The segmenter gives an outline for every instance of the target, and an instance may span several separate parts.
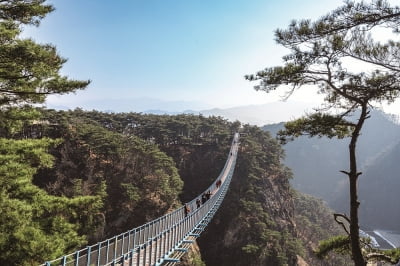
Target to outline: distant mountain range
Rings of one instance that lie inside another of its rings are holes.
[[[235,121],[237,120],[244,123],[261,126],[268,124],[277,123],[283,121],[287,121],[298,117],[304,114],[304,110],[311,111],[311,107],[310,103],[294,102],[289,103],[283,102],[275,102],[259,105],[251,105],[228,108],[216,108],[197,111],[193,110],[189,110],[178,112],[165,111],[156,109],[144,111],[144,113],[161,114],[166,114],[173,115],[181,113],[200,114],[207,116],[221,116],[231,121]]]
[[[181,110],[189,110],[188,112],[193,112],[191,110],[199,110],[209,108],[209,105],[194,101],[169,101],[156,99],[154,98],[144,97],[140,98],[106,99],[92,99],[88,100],[83,98],[81,101],[71,101],[67,103],[60,104],[54,101],[53,102],[49,101],[46,106],[50,109],[63,110],[74,109],[78,107],[84,110],[94,110],[112,113],[128,112],[166,114],[175,114],[185,112]]]
[[[201,114],[205,116],[220,116],[232,121],[238,120],[243,123],[261,126],[268,124],[291,120],[304,114],[304,110],[308,111],[312,111],[312,106],[310,103],[298,102],[275,102],[258,105],[250,105],[227,108],[219,108],[207,109],[206,105],[196,102],[174,101],[162,101],[154,99],[144,98],[138,99],[127,99],[117,100],[113,99],[103,100],[93,100],[88,103],[78,103],[68,106],[48,103],[47,107],[51,109],[62,110],[74,109],[77,107],[87,110],[96,110],[110,113],[129,112],[135,112],[148,113],[162,115],[164,114],[173,115],[184,113],[191,114]],[[150,106],[155,106],[158,108],[147,108]]]

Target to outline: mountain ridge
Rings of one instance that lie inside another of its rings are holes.
[[[361,224],[370,227],[375,227],[380,224],[386,228],[400,230],[397,214],[400,210],[399,205],[391,204],[392,208],[384,208],[388,206],[386,196],[397,202],[395,195],[398,187],[397,174],[400,169],[396,168],[399,148],[400,126],[392,116],[386,114],[381,111],[373,110],[361,133],[357,147],[357,156],[359,168],[364,174],[360,176],[359,193],[361,203],[360,210]],[[339,212],[348,212],[348,182],[346,176],[338,171],[348,169],[348,139],[310,138],[303,136],[285,145],[286,156],[285,163],[294,172],[294,177],[291,183],[294,187],[302,192],[307,193],[327,201],[330,207]],[[284,123],[267,125],[262,128],[274,135],[283,127]],[[380,192],[382,195],[375,194]]]

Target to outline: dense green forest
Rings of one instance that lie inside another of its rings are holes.
[[[0,247],[3,252],[2,263],[16,265],[38,263],[54,258],[90,243],[94,243],[142,224],[170,211],[199,194],[217,177],[225,162],[233,133],[240,130],[242,137],[237,166],[231,187],[225,201],[210,227],[199,240],[200,256],[209,265],[248,265],[249,259],[253,264],[296,265],[299,256],[309,261],[315,260],[312,250],[322,238],[338,232],[330,219],[314,212],[329,213],[322,204],[312,207],[299,216],[297,212],[307,209],[307,204],[314,201],[305,197],[301,208],[296,207],[298,195],[289,185],[292,172],[282,164],[283,149],[269,134],[256,127],[229,122],[222,118],[191,115],[152,115],[133,113],[103,113],[95,111],[58,111],[36,109],[41,117],[32,121],[20,121],[22,126],[19,130],[3,135],[2,154],[4,168],[1,179],[7,186],[2,186],[2,209],[7,210],[7,220],[2,221],[2,240]],[[11,171],[12,167],[27,170],[21,172]],[[11,142],[25,147],[22,152]],[[15,249],[9,244],[14,243]]]

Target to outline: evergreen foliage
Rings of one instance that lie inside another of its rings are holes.
[[[349,243],[350,245],[350,241],[349,236],[340,235],[321,241],[319,244],[319,246],[316,252],[317,257],[321,258],[325,258],[329,252],[333,250],[338,253],[342,253],[345,254],[349,253],[350,248]]]
[[[22,25],[39,25],[41,19],[47,14],[53,10],[53,6],[44,4],[45,0],[17,0],[15,1],[8,0],[0,2],[0,106],[1,110],[16,106],[20,106],[26,104],[43,103],[48,95],[53,94],[63,94],[73,92],[77,90],[85,88],[90,82],[86,81],[71,80],[66,77],[59,74],[61,67],[67,60],[58,55],[55,46],[48,44],[38,44],[30,39],[22,39],[20,36],[22,29]]]
[[[328,253],[324,256],[325,261],[321,261],[316,250],[320,248],[316,246],[324,239],[329,239],[336,235],[343,233],[343,229],[336,223],[332,220],[333,212],[324,204],[322,200],[313,197],[309,195],[300,193],[296,191],[293,191],[294,195],[294,204],[296,227],[298,238],[301,239],[304,248],[306,252],[307,262],[311,265],[348,265],[351,261],[348,255],[349,252],[336,254]]]
[[[107,129],[99,123],[88,118],[82,118],[72,113],[45,111],[45,117],[49,123],[40,128],[35,129],[37,135],[63,135],[64,140],[58,148],[53,150],[52,154],[56,157],[56,164],[52,171],[41,171],[35,177],[35,183],[48,189],[52,194],[73,196],[82,195],[96,195],[102,191],[102,185],[105,190],[103,195],[105,207],[98,216],[103,217],[102,229],[91,237],[93,241],[98,241],[142,224],[163,214],[168,210],[177,205],[177,198],[182,188],[182,182],[173,161],[153,144],[145,141],[133,135],[126,135]],[[52,119],[57,119],[64,116],[64,121],[58,124]]]
[[[394,249],[383,251],[383,254],[391,258],[391,262],[397,263],[400,259],[400,249],[398,248],[396,249]]]
[[[242,148],[239,159],[239,167],[238,171],[244,171],[245,174],[240,181],[240,201],[239,222],[242,228],[240,235],[247,236],[246,244],[243,243],[241,255],[251,261],[252,259],[257,258],[253,265],[267,264],[282,265],[292,265],[297,260],[296,255],[300,255],[304,254],[301,242],[294,237],[294,228],[290,221],[293,209],[293,203],[287,200],[292,197],[288,182],[291,177],[291,172],[280,163],[283,156],[283,151],[276,141],[271,138],[268,133],[261,132],[260,128],[245,126],[242,131],[248,134],[240,140]],[[276,195],[266,195],[266,191],[271,190],[276,191],[278,190],[287,194],[281,198]],[[278,216],[287,218],[285,224]]]
[[[44,4],[45,0],[5,0],[0,2],[0,184],[0,205],[2,213],[0,224],[0,250],[2,254],[0,261],[0,265],[31,265],[43,262],[44,258],[58,256],[77,248],[86,243],[86,237],[78,232],[89,229],[93,223],[93,215],[103,206],[99,197],[81,197],[71,198],[51,196],[38,187],[32,184],[33,177],[38,171],[51,166],[53,161],[52,157],[47,152],[47,148],[60,142],[46,138],[17,140],[25,135],[20,129],[39,117],[39,113],[30,106],[43,103],[49,94],[64,94],[85,88],[90,82],[69,79],[59,73],[66,60],[59,56],[54,46],[47,44],[37,44],[33,40],[20,38],[23,26],[30,25],[38,26],[42,18],[53,10],[53,6]]]
[[[85,224],[90,228],[93,213],[95,213],[101,208],[102,204],[98,197],[79,197],[72,199],[48,195],[45,191],[32,184],[32,179],[38,168],[50,167],[53,162],[52,156],[47,153],[48,145],[55,145],[56,141],[48,139],[32,140],[8,140],[0,137],[0,208],[2,212],[0,219],[0,251],[2,255],[0,259],[0,265],[29,265],[41,263],[44,258],[59,256],[66,252],[71,251],[86,243],[85,237],[77,233]]]
[[[320,137],[325,136],[329,138],[337,137],[337,138],[341,139],[349,136],[351,132],[351,128],[353,128],[354,124],[345,120],[340,116],[320,113],[316,113],[293,121],[286,122],[284,130],[278,132],[278,136],[282,143],[285,143],[288,137],[292,139],[300,136],[307,135],[311,137],[316,136]]]
[[[96,122],[103,127],[111,131],[120,133],[126,135],[135,135],[147,141],[158,145],[164,147],[171,145],[208,144],[214,145],[229,138],[231,133],[237,131],[240,126],[240,122],[230,123],[221,117],[205,117],[201,115],[181,114],[172,116],[168,115],[161,115],[134,113],[107,113],[95,111],[86,112],[80,109],[76,109],[66,113],[67,116],[85,118]],[[54,119],[50,120],[55,122],[57,117],[57,113],[53,113]],[[59,113],[62,117],[65,113]]]

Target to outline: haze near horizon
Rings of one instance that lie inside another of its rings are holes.
[[[324,1],[316,5],[313,0],[267,1],[258,0],[252,1],[239,0],[235,1],[189,1],[173,0],[168,2],[159,0],[149,1],[134,1],[122,0],[112,4],[108,2],[91,0],[87,1],[71,0],[67,1],[48,1],[57,9],[44,19],[38,28],[25,28],[24,35],[42,43],[51,43],[56,45],[61,55],[68,59],[62,72],[72,78],[93,80],[88,88],[75,94],[59,96],[50,96],[47,101],[47,107],[58,109],[72,109],[79,107],[88,110],[94,109],[102,111],[129,112],[142,112],[148,110],[159,110],[173,112],[252,105],[258,105],[280,101],[282,95],[258,92],[253,89],[254,84],[244,80],[244,75],[253,73],[267,66],[280,65],[282,56],[289,52],[274,42],[274,31],[278,28],[286,28],[293,19],[315,19],[343,4],[341,0]],[[290,98],[287,104],[293,103],[310,108],[315,107],[322,99],[310,89],[306,94],[304,89]],[[400,114],[400,103],[395,103],[389,108],[383,108],[386,112]],[[294,111],[288,110],[287,117],[301,115],[298,110]]]

